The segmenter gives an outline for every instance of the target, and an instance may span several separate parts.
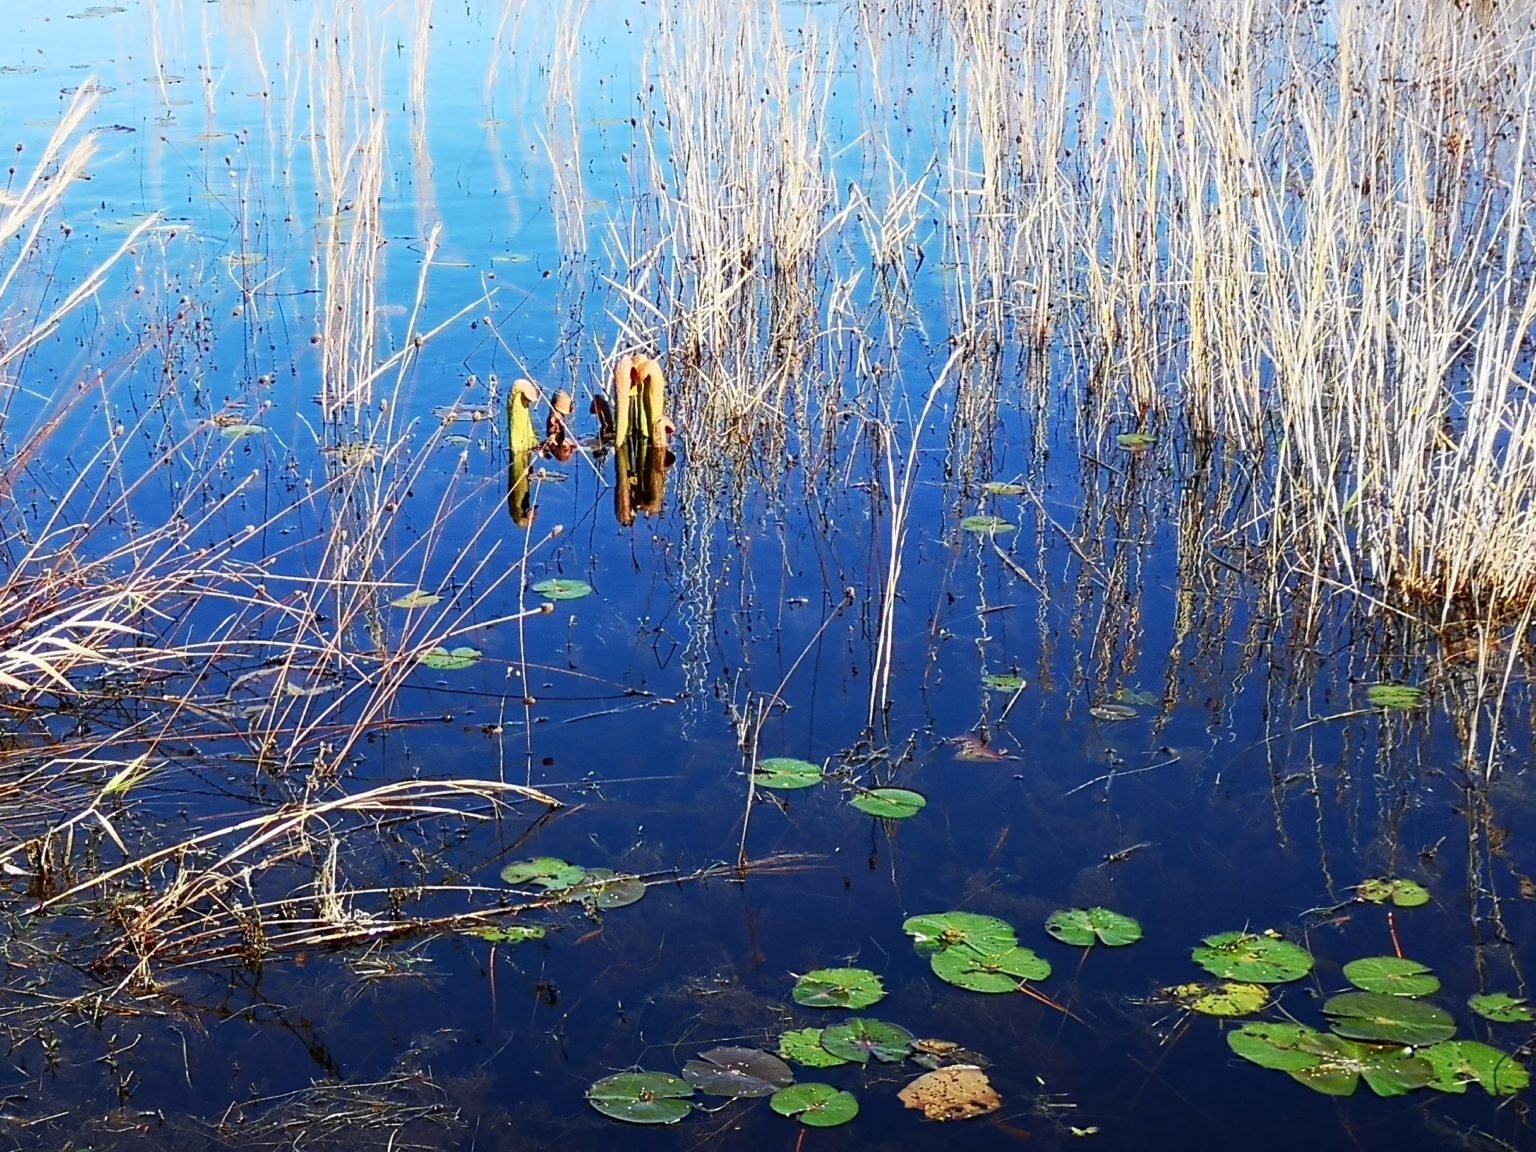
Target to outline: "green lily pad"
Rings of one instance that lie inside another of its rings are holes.
[[[1016,531],[1016,525],[999,516],[991,514],[978,514],[965,517],[960,522],[960,527],[967,532],[979,534],[1001,534]]]
[[[947,982],[971,991],[987,993],[1002,993],[1018,991],[1021,983],[1033,980],[1042,980],[1050,975],[1051,965],[1031,950],[1018,946],[990,953],[980,951],[968,945],[943,948],[931,956],[930,964],[935,974]]]
[[[263,426],[250,423],[233,423],[221,426],[221,433],[230,440],[239,440],[249,436],[264,435],[266,430]]]
[[[823,1028],[803,1028],[784,1032],[779,1038],[778,1056],[812,1068],[824,1068],[837,1066],[850,1062],[822,1047]]]
[[[1486,993],[1472,995],[1468,1001],[1469,1007],[1477,1014],[1491,1021],[1503,1023],[1531,1022],[1535,1018],[1526,1000],[1506,993]]]
[[[877,788],[861,792],[850,800],[852,806],[867,814],[886,819],[905,819],[914,815],[927,805],[926,797],[914,791],[897,788]]]
[[[1202,945],[1192,951],[1192,959],[1208,972],[1220,978],[1267,984],[1288,982],[1305,976],[1312,968],[1313,957],[1297,945],[1276,936],[1237,931],[1230,931],[1206,937]]]
[[[1162,694],[1149,690],[1143,690],[1124,686],[1115,693],[1115,700],[1124,704],[1146,707],[1154,707],[1162,704],[1164,699]]]
[[[860,968],[831,968],[814,970],[805,974],[798,979],[792,991],[795,1002],[808,1007],[842,1008],[856,1010],[871,1006],[884,998],[886,992],[879,976],[869,970]]]
[[[1367,690],[1367,699],[1373,705],[1390,710],[1411,710],[1423,704],[1424,693],[1422,688],[1400,683],[1384,682],[1371,685]]]
[[[991,954],[1005,951],[1016,946],[1018,942],[1015,931],[1011,925],[997,918],[963,911],[952,911],[943,913],[915,915],[903,922],[903,930],[913,938],[916,950],[922,955],[953,947],[970,946],[980,953]]]
[[[1141,450],[1156,444],[1156,437],[1146,432],[1133,431],[1119,434],[1116,439],[1119,446],[1128,450]]]
[[[1342,973],[1350,983],[1365,991],[1400,996],[1416,997],[1431,995],[1440,989],[1440,982],[1428,968],[1418,962],[1393,956],[1361,958],[1346,964]]]
[[[470,930],[468,934],[490,943],[503,944],[513,944],[542,939],[547,935],[547,929],[541,926],[505,926],[503,927],[483,927]]]
[[[1026,681],[1024,677],[1016,673],[1008,673],[1004,674],[991,674],[983,676],[982,681],[984,687],[992,690],[1014,692],[1022,690],[1026,687]]]
[[[551,578],[532,584],[532,591],[548,599],[558,601],[580,599],[592,594],[593,588],[588,582],[567,578]]]
[[[1214,985],[1194,983],[1181,985],[1169,989],[1168,993],[1195,1012],[1216,1017],[1234,1017],[1248,1015],[1261,1010],[1270,1002],[1270,990],[1267,985],[1224,981]]]
[[[1521,1062],[1512,1055],[1484,1043],[1468,1041],[1445,1041],[1419,1049],[1417,1054],[1426,1060],[1435,1071],[1430,1086],[1440,1091],[1463,1094],[1469,1084],[1478,1084],[1491,1095],[1515,1095],[1530,1085],[1530,1075]]]
[[[1373,903],[1383,903],[1389,901],[1397,907],[1418,907],[1430,903],[1430,893],[1421,885],[1411,880],[1383,877],[1370,879],[1361,883],[1356,890],[1360,899]]]
[[[547,889],[556,890],[567,889],[581,882],[588,872],[583,866],[569,863],[563,859],[545,856],[511,863],[503,868],[500,875],[503,881],[512,885],[536,884]]]
[[[1406,997],[1363,991],[1342,993],[1325,1002],[1322,1009],[1335,1033],[1352,1039],[1418,1046],[1433,1044],[1451,1038],[1457,1028],[1448,1013],[1433,1005]]]
[[[769,1100],[770,1108],[780,1115],[797,1119],[803,1124],[813,1127],[833,1127],[849,1122],[857,1115],[859,1108],[857,1100],[852,1094],[822,1083],[801,1083],[779,1090]]]
[[[821,766],[808,761],[785,757],[775,757],[759,760],[752,775],[752,782],[759,787],[785,790],[811,787],[821,782],[824,774]]]
[[[590,901],[592,905],[601,910],[612,910],[636,903],[646,895],[647,887],[643,880],[633,875],[620,875],[607,868],[595,868],[586,870],[584,877],[565,891],[568,899]]]
[[[411,592],[395,599],[390,602],[392,607],[410,609],[429,607],[441,602],[442,596],[427,592],[421,589],[416,589]]]
[[[420,664],[435,670],[458,670],[470,667],[481,658],[482,653],[474,648],[462,646],[451,650],[440,646],[428,650],[420,655]]]
[[[682,1070],[683,1078],[704,1094],[737,1098],[757,1098],[769,1096],[792,1083],[794,1076],[790,1068],[778,1057],[760,1050],[740,1047],[723,1047],[710,1050],[687,1062]]]
[[[1004,496],[1017,496],[1026,494],[1028,490],[1026,486],[1015,482],[990,481],[982,485],[983,491],[991,495]]]
[[[669,1124],[682,1120],[692,1109],[693,1087],[679,1077],[657,1072],[628,1072],[607,1077],[595,1082],[587,1091],[587,1101],[598,1111],[612,1118],[636,1124]]]
[[[1253,1022],[1227,1033],[1228,1045],[1236,1054],[1263,1067],[1284,1071],[1311,1089],[1328,1095],[1345,1096],[1353,1094],[1361,1077],[1380,1096],[1397,1096],[1427,1084],[1433,1073],[1428,1063],[1405,1049],[1366,1046],[1293,1023]]]
[[[914,1037],[901,1026],[878,1020],[856,1018],[839,1025],[824,1028],[822,1038],[822,1047],[831,1054],[847,1061],[867,1064],[871,1058],[881,1062],[890,1063],[903,1059],[912,1052]]]
[[[1267,1069],[1291,1072],[1313,1067],[1320,1061],[1315,1051],[1318,1041],[1324,1034],[1304,1025],[1282,1022],[1258,1021],[1246,1024],[1227,1033],[1227,1043],[1235,1054]]]
[[[1097,941],[1109,946],[1125,946],[1140,940],[1143,934],[1141,925],[1134,919],[1101,907],[1085,909],[1072,909],[1055,912],[1047,921],[1045,927],[1048,934],[1065,943],[1088,948]]]

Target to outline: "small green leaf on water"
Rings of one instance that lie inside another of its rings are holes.
[[[581,882],[588,873],[583,866],[569,863],[559,858],[546,856],[511,863],[504,867],[500,874],[503,881],[514,886],[530,884],[536,884],[550,890],[563,890]]]
[[[1122,433],[1117,436],[1117,442],[1120,447],[1133,451],[1145,449],[1156,443],[1156,436],[1140,431]]]
[[[967,532],[979,534],[999,534],[1011,532],[1016,529],[1016,525],[999,516],[988,514],[978,514],[965,517],[960,522],[961,528]]]
[[[561,578],[551,578],[532,584],[532,591],[550,600],[559,601],[581,599],[593,593],[593,587],[588,583],[577,579]]]
[[[772,1110],[780,1115],[795,1118],[805,1125],[815,1127],[832,1127],[846,1123],[856,1116],[859,1109],[857,1099],[850,1093],[838,1090],[830,1085],[817,1083],[801,1083],[779,1090],[770,1099],[769,1103]]]
[[[970,991],[993,994],[1018,991],[1021,983],[1045,979],[1052,972],[1049,963],[1029,949],[1018,946],[987,954],[967,945],[943,949],[933,954],[929,962],[935,974],[947,982]]]
[[[1389,900],[1396,906],[1405,908],[1422,906],[1430,902],[1430,894],[1423,886],[1411,880],[1384,877],[1365,880],[1357,888],[1357,893],[1361,899],[1373,903],[1383,903]]]
[[[541,926],[505,926],[503,927],[484,927],[470,930],[468,934],[493,944],[514,944],[546,938],[547,930]]]
[[[683,1077],[700,1091],[710,1095],[738,1098],[756,1098],[765,1097],[790,1084],[794,1078],[791,1069],[778,1057],[760,1050],[738,1047],[723,1047],[710,1050],[687,1062],[683,1069]]]
[[[991,495],[1002,496],[1017,496],[1026,494],[1028,490],[1026,486],[1015,482],[991,481],[983,484],[983,491]]]
[[[1065,943],[1083,947],[1091,946],[1097,941],[1109,946],[1129,945],[1142,938],[1142,928],[1136,920],[1101,907],[1085,909],[1072,909],[1055,912],[1047,921],[1045,927],[1048,934]]]
[[[1417,1046],[1433,1044],[1451,1038],[1457,1029],[1448,1013],[1433,1005],[1412,998],[1362,991],[1337,994],[1325,1002],[1322,1011],[1329,1019],[1334,1032],[1349,1039]]]
[[[868,970],[860,968],[816,969],[801,976],[793,988],[792,995],[795,1002],[808,1007],[846,1008],[856,1010],[871,1006],[885,997],[886,993],[879,976]]]
[[[991,674],[983,676],[983,685],[990,690],[1014,692],[1024,689],[1027,685],[1024,677],[1015,673]]]
[[[1469,1007],[1477,1014],[1491,1021],[1503,1023],[1531,1022],[1535,1018],[1525,999],[1501,992],[1477,994],[1470,997],[1468,1001]]]
[[[612,1118],[636,1124],[670,1124],[681,1120],[692,1110],[693,1087],[679,1077],[657,1072],[625,1072],[596,1081],[587,1091],[587,1101],[598,1111]]]
[[[413,609],[433,606],[441,601],[442,596],[420,589],[416,589],[411,592],[395,599],[390,602],[392,607],[407,609]]]
[[[1312,969],[1313,961],[1311,955],[1295,944],[1275,936],[1238,931],[1230,931],[1206,937],[1202,946],[1193,950],[1192,959],[1204,969],[1217,977],[1255,983],[1281,983],[1302,978]]]
[[[849,1062],[822,1047],[823,1028],[803,1028],[784,1032],[779,1038],[778,1056],[809,1067],[822,1068],[838,1066]]]
[[[602,910],[611,910],[634,904],[644,897],[647,889],[643,880],[633,875],[620,875],[607,868],[593,868],[585,871],[585,875],[577,883],[566,889],[566,897],[573,900],[590,901],[592,906]]]
[[[1156,692],[1128,687],[1123,687],[1116,692],[1115,700],[1121,703],[1146,707],[1154,707],[1163,703],[1163,696]]]
[[[822,782],[823,770],[821,766],[804,760],[786,757],[773,757],[758,761],[752,776],[752,782],[759,787],[785,790],[811,787]]]
[[[915,948],[922,955],[948,948],[967,945],[982,953],[996,953],[1015,947],[1018,943],[1015,931],[1011,925],[995,917],[962,911],[915,915],[903,922],[903,931],[913,938]]]
[[[1195,1012],[1216,1017],[1233,1017],[1247,1015],[1261,1010],[1269,1003],[1270,991],[1266,985],[1224,981],[1214,985],[1191,983],[1168,989],[1168,993]]]
[[[481,658],[482,653],[471,647],[457,647],[452,650],[439,646],[428,650],[419,657],[422,665],[435,670],[460,670],[470,667]]]
[[[1373,705],[1390,710],[1410,710],[1422,705],[1424,693],[1420,687],[1400,683],[1384,682],[1371,685],[1367,690],[1367,699]]]
[[[266,430],[263,426],[249,423],[236,423],[221,425],[221,433],[230,440],[238,440],[250,436],[263,435]]]
[[[1364,991],[1399,996],[1417,997],[1431,995],[1440,989],[1440,982],[1428,968],[1418,962],[1393,956],[1359,958],[1343,967],[1343,974],[1350,983]]]
[[[912,1052],[914,1039],[909,1032],[897,1025],[877,1020],[857,1018],[823,1029],[822,1046],[828,1052],[847,1061],[867,1064],[871,1058],[881,1062],[892,1063],[903,1059]]]
[[[1513,1055],[1477,1041],[1446,1041],[1419,1049],[1417,1054],[1427,1061],[1435,1072],[1429,1086],[1444,1092],[1462,1094],[1469,1084],[1478,1084],[1491,1095],[1514,1095],[1530,1085],[1529,1071]]]
[[[898,788],[877,788],[861,792],[850,801],[852,806],[869,815],[887,819],[904,819],[913,816],[927,804],[926,798],[917,792]]]

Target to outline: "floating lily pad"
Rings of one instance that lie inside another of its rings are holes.
[[[704,1094],[737,1098],[756,1098],[769,1096],[792,1083],[794,1076],[790,1068],[778,1057],[760,1050],[740,1047],[725,1047],[710,1050],[687,1062],[682,1071],[683,1078]]]
[[[442,596],[419,589],[390,601],[392,607],[410,609],[429,607],[441,602]]]
[[[983,685],[990,690],[1016,692],[1026,688],[1026,681],[1024,677],[1015,673],[1007,673],[1005,674],[991,674],[983,676]]]
[[[1322,1009],[1335,1033],[1352,1039],[1418,1046],[1433,1044],[1451,1038],[1457,1028],[1448,1013],[1433,1005],[1406,997],[1363,991],[1342,993],[1325,1002]]]
[[[1381,877],[1369,879],[1361,883],[1356,890],[1361,899],[1373,903],[1383,903],[1389,901],[1396,906],[1406,908],[1427,905],[1430,900],[1430,893],[1420,884],[1406,879]]]
[[[611,910],[634,904],[645,896],[647,887],[643,880],[633,875],[620,875],[607,868],[593,868],[586,871],[580,882],[569,887],[566,894],[568,898],[589,901],[598,909]]]
[[[1390,710],[1410,710],[1422,705],[1424,696],[1423,689],[1407,684],[1387,682],[1370,685],[1367,690],[1367,699],[1373,705]]]
[[[682,1120],[692,1109],[693,1087],[679,1077],[657,1072],[626,1072],[600,1079],[587,1090],[587,1101],[598,1111],[612,1118],[636,1124],[668,1124]]]
[[[1320,1062],[1315,1050],[1323,1034],[1304,1025],[1282,1022],[1259,1021],[1246,1024],[1227,1033],[1227,1043],[1234,1053],[1264,1068],[1289,1072],[1310,1068]]]
[[[953,911],[941,913],[914,915],[903,922],[903,930],[913,938],[915,948],[921,955],[952,947],[969,946],[982,953],[998,953],[1017,946],[1017,936],[1012,926],[999,918],[963,911]]]
[[[808,1067],[819,1068],[833,1067],[851,1062],[826,1050],[822,1045],[823,1028],[803,1028],[785,1032],[780,1037],[778,1051],[779,1056]]]
[[[1469,1084],[1478,1084],[1491,1095],[1514,1095],[1530,1085],[1530,1074],[1520,1061],[1510,1054],[1478,1041],[1445,1041],[1419,1049],[1417,1054],[1427,1061],[1435,1072],[1429,1086],[1441,1091],[1462,1094]]]
[[[1121,703],[1146,707],[1154,707],[1163,703],[1163,697],[1160,693],[1128,687],[1123,687],[1116,692],[1115,699]]]
[[[814,970],[801,976],[794,986],[792,993],[795,1002],[808,1007],[846,1008],[856,1010],[871,1006],[885,997],[886,993],[880,977],[871,971],[860,968],[832,968]]]
[[[547,931],[543,926],[505,926],[501,927],[483,927],[470,930],[468,934],[488,942],[498,944],[516,944],[545,938]]]
[[[1393,956],[1361,958],[1346,964],[1342,973],[1350,983],[1365,991],[1400,996],[1414,997],[1431,995],[1440,989],[1440,982],[1428,968],[1418,962]]]
[[[501,880],[512,885],[536,884],[550,890],[565,890],[581,882],[588,873],[583,866],[569,863],[563,859],[546,856],[510,863],[501,870]]]
[[[760,787],[787,790],[811,787],[821,782],[824,775],[822,767],[808,761],[785,757],[775,757],[759,760],[752,776],[753,783]]]
[[[1506,993],[1487,993],[1472,995],[1468,1001],[1469,1007],[1477,1014],[1494,1022],[1507,1023],[1531,1022],[1535,1018],[1526,1000]]]
[[[991,495],[1004,496],[1018,496],[1026,494],[1028,490],[1025,485],[1014,482],[990,481],[982,485],[983,491]]]
[[[1140,940],[1143,934],[1141,925],[1134,919],[1101,907],[1085,909],[1072,909],[1055,912],[1047,921],[1045,927],[1049,934],[1062,942],[1076,946],[1089,947],[1097,941],[1109,946],[1125,946]]]
[[[781,1115],[797,1119],[803,1124],[814,1127],[833,1127],[849,1122],[858,1114],[858,1100],[850,1093],[836,1089],[830,1085],[817,1083],[794,1084],[775,1093],[768,1102],[773,1111]]]
[[[1230,931],[1206,937],[1202,946],[1193,950],[1192,959],[1208,972],[1220,978],[1267,984],[1288,982],[1305,976],[1312,968],[1313,957],[1294,943],[1275,936],[1236,931]]]
[[[435,670],[459,670],[470,667],[481,658],[482,653],[471,647],[463,646],[450,649],[439,646],[428,650],[420,655],[420,664]]]
[[[220,430],[225,437],[233,441],[252,436],[265,435],[266,429],[262,426],[250,423],[231,423],[222,425]]]
[[[1433,1073],[1428,1063],[1405,1049],[1371,1047],[1296,1024],[1267,1022],[1253,1022],[1227,1033],[1228,1045],[1235,1053],[1263,1067],[1284,1071],[1306,1086],[1324,1094],[1341,1096],[1353,1094],[1361,1077],[1380,1096],[1397,1096],[1428,1083]]]
[[[926,797],[914,791],[897,788],[877,788],[861,792],[850,801],[852,806],[869,815],[887,819],[905,819],[914,815],[927,805]]]
[[[532,590],[548,599],[558,601],[581,599],[592,594],[593,588],[588,582],[567,578],[551,578],[532,584]]]
[[[947,982],[968,990],[985,993],[1004,993],[1017,991],[1021,983],[1033,980],[1043,980],[1051,974],[1050,964],[1031,950],[1018,946],[990,953],[980,951],[970,946],[947,947],[933,954],[929,962],[935,974]]]
[[[1225,981],[1212,985],[1192,983],[1169,988],[1168,993],[1194,1011],[1205,1015],[1226,1018],[1248,1015],[1261,1010],[1270,1002],[1270,988],[1261,984]]]
[[[1136,719],[1140,714],[1137,709],[1126,704],[1112,701],[1093,705],[1089,709],[1090,716],[1103,722],[1122,722]]]
[[[856,1018],[823,1030],[822,1047],[828,1052],[847,1061],[867,1064],[871,1058],[881,1062],[890,1063],[903,1059],[912,1052],[914,1037],[900,1026],[879,1020]]]
[[[1136,451],[1150,447],[1156,443],[1156,437],[1146,432],[1133,431],[1119,434],[1116,439],[1119,446],[1128,450]]]
[[[921,1110],[927,1119],[942,1122],[973,1118],[993,1112],[1001,1107],[1002,1101],[982,1069],[973,1065],[955,1065],[924,1073],[898,1092],[898,1097],[907,1108]]]
[[[999,516],[990,514],[979,514],[965,517],[960,522],[961,528],[967,532],[981,534],[999,534],[1011,532],[1016,529],[1016,525]]]

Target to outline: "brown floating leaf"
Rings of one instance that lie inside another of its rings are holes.
[[[983,1070],[973,1065],[954,1065],[925,1073],[906,1086],[898,1095],[906,1107],[922,1110],[926,1118],[937,1121],[946,1121],[972,1118],[996,1111],[1003,1104]]]

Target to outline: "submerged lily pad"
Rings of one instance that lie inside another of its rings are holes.
[[[785,757],[774,757],[758,761],[752,776],[753,783],[760,787],[785,790],[811,787],[821,782],[823,778],[822,766],[803,760]]]
[[[851,1062],[822,1047],[822,1040],[825,1029],[819,1028],[803,1028],[784,1032],[779,1038],[778,1056],[809,1067],[818,1068],[832,1067]]]
[[[967,532],[981,534],[1000,534],[1015,531],[1016,525],[999,516],[991,514],[978,514],[965,517],[960,522],[960,527]]]
[[[903,1059],[912,1052],[914,1037],[900,1026],[879,1020],[856,1018],[823,1030],[821,1044],[826,1051],[846,1061],[867,1064],[871,1058],[881,1062],[890,1063]]]
[[[620,875],[607,868],[593,868],[586,871],[580,882],[569,887],[566,894],[570,899],[589,900],[597,909],[610,910],[634,904],[645,896],[647,887],[643,880],[633,875]]]
[[[1017,496],[1026,494],[1028,490],[1026,486],[1015,482],[989,481],[982,485],[983,491],[991,495],[1006,496]]]
[[[903,930],[913,938],[915,948],[922,955],[953,947],[969,946],[982,953],[1002,952],[1017,946],[1017,936],[1012,926],[999,918],[963,911],[915,915],[903,922]]]
[[[1503,1023],[1531,1022],[1535,1018],[1525,999],[1505,993],[1483,993],[1469,997],[1468,1004],[1473,1012],[1491,1021]]]
[[[1350,983],[1365,991],[1400,996],[1414,997],[1431,995],[1440,989],[1440,982],[1427,967],[1415,961],[1393,956],[1359,958],[1343,967],[1343,974]]]
[[[852,806],[867,814],[886,819],[905,819],[914,815],[927,805],[926,797],[914,791],[897,788],[877,788],[861,792],[850,801]]]
[[[418,588],[389,602],[392,607],[410,609],[429,607],[441,602],[441,596]]]
[[[588,582],[567,578],[551,578],[532,584],[532,591],[548,599],[558,601],[580,599],[592,594],[594,588]]]
[[[420,664],[435,670],[458,670],[470,667],[481,658],[482,653],[474,648],[465,646],[457,647],[452,650],[439,646],[428,650],[420,655]]]
[[[583,866],[569,863],[563,859],[545,856],[511,863],[503,868],[500,875],[503,881],[512,885],[536,884],[550,890],[563,890],[579,883],[586,877],[587,871]]]
[[[1216,1017],[1227,1018],[1248,1015],[1261,1010],[1269,1003],[1270,987],[1260,984],[1224,981],[1214,985],[1194,983],[1181,985],[1169,989],[1168,993],[1195,1012]]]
[[[857,1100],[852,1094],[822,1083],[800,1083],[780,1090],[771,1097],[769,1103],[772,1110],[780,1115],[797,1119],[803,1124],[814,1127],[832,1127],[846,1123],[856,1116],[859,1109]]]
[[[1050,935],[1067,944],[1085,947],[1093,945],[1096,941],[1112,947],[1128,945],[1142,939],[1142,926],[1134,919],[1101,907],[1085,909],[1072,909],[1055,912],[1046,923],[1045,928]]]
[[[1015,692],[1023,689],[1027,686],[1024,677],[1016,673],[1008,673],[1004,674],[991,674],[983,676],[983,686],[991,690]]]
[[[1478,1041],[1446,1041],[1419,1049],[1418,1054],[1428,1062],[1435,1072],[1429,1086],[1441,1091],[1462,1094],[1469,1084],[1478,1084],[1491,1095],[1515,1095],[1530,1085],[1530,1074],[1520,1061],[1510,1054]]]
[[[740,1047],[723,1047],[710,1050],[687,1062],[683,1069],[683,1077],[699,1091],[711,1095],[739,1098],[756,1098],[769,1096],[792,1083],[794,1076],[789,1067],[778,1057],[760,1050]]]
[[[1114,694],[1116,701],[1130,705],[1139,705],[1145,707],[1154,707],[1163,703],[1163,695],[1157,692],[1129,687],[1123,687]]]
[[[1141,450],[1156,444],[1156,437],[1148,433],[1137,431],[1133,431],[1119,434],[1116,439],[1119,446],[1128,450]]]
[[[795,1002],[808,1007],[824,1007],[852,1009],[856,1010],[871,1006],[883,999],[886,993],[880,977],[865,968],[830,968],[813,970],[800,977],[793,988],[792,995]]]
[[[1367,690],[1367,699],[1373,705],[1390,710],[1411,710],[1421,705],[1424,697],[1423,689],[1412,685],[1390,682],[1372,684]]]
[[[657,1072],[628,1072],[607,1077],[595,1082],[587,1091],[587,1101],[598,1111],[612,1118],[636,1124],[668,1124],[682,1120],[692,1109],[693,1087],[679,1077]]]
[[[225,437],[233,441],[252,436],[264,435],[266,430],[263,426],[250,423],[229,423],[221,426],[220,430]]]
[[[1313,957],[1296,944],[1275,936],[1238,931],[1230,931],[1206,937],[1202,945],[1193,950],[1192,959],[1208,972],[1220,978],[1267,984],[1288,982],[1305,976],[1313,966]]]
[[[1418,907],[1430,903],[1430,893],[1420,884],[1406,879],[1382,877],[1369,879],[1361,883],[1356,890],[1361,899],[1373,903],[1383,903],[1389,901],[1397,907]]]
[[[1004,993],[1018,991],[1021,983],[1048,978],[1051,971],[1050,964],[1031,950],[1018,946],[990,953],[980,951],[970,946],[947,947],[933,954],[929,962],[935,974],[947,982],[968,990],[985,993]]]
[[[1452,1038],[1457,1028],[1448,1013],[1433,1005],[1406,997],[1363,991],[1342,993],[1325,1002],[1322,1009],[1336,1034],[1353,1039],[1419,1046],[1432,1044]]]
[[[898,1097],[907,1108],[921,1110],[927,1119],[943,1122],[972,1118],[994,1112],[1002,1106],[1002,1100],[981,1067],[961,1064],[930,1071],[916,1078],[899,1092]]]

